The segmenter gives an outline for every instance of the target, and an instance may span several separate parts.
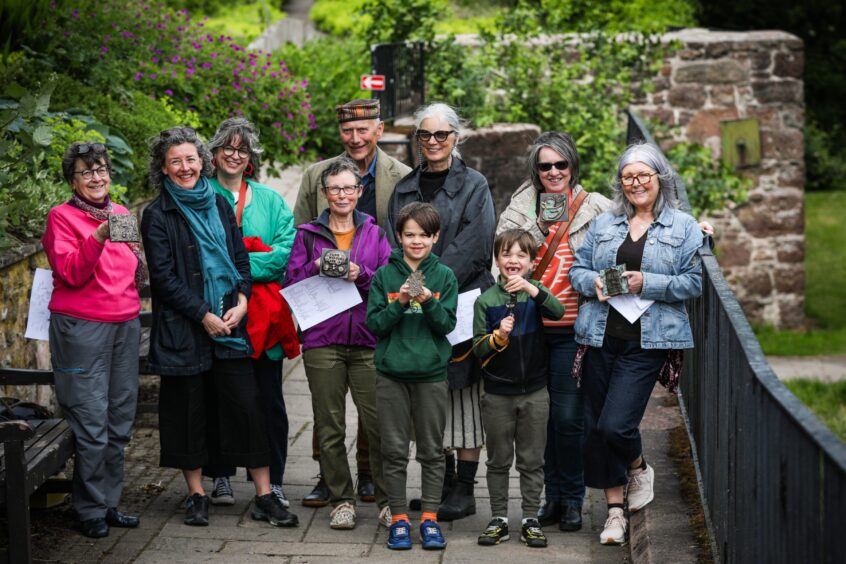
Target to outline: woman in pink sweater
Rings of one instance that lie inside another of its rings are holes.
[[[112,242],[109,238],[108,214],[129,214],[128,209],[109,201],[111,163],[105,146],[99,143],[75,142],[65,152],[62,163],[63,174],[73,190],[70,200],[50,210],[42,242],[53,271],[54,288],[50,304],[50,344],[57,399],[74,431],[76,452],[73,491],[73,505],[85,536],[96,538],[108,536],[110,527],[138,527],[139,518],[121,513],[117,508],[123,485],[124,449],[130,438],[137,400],[140,323],[138,318],[140,307],[138,290],[143,284],[144,272],[138,243]]]

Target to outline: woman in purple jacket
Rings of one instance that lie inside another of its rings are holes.
[[[374,351],[377,339],[366,327],[365,320],[369,289],[375,271],[388,262],[391,248],[385,233],[370,216],[354,209],[362,192],[361,180],[356,163],[347,158],[342,158],[332,163],[321,175],[321,189],[328,202],[328,208],[314,221],[298,226],[288,266],[286,284],[291,285],[319,273],[321,252],[327,248],[348,251],[350,260],[347,280],[355,284],[362,298],[360,304],[304,331],[302,341],[304,364],[311,392],[315,423],[320,444],[321,466],[333,508],[330,514],[330,527],[334,529],[352,529],[356,525],[355,498],[345,443],[345,416],[346,394],[350,391],[371,446],[370,455],[377,502],[380,508],[380,522],[390,527],[391,518],[387,497],[383,487],[379,432],[376,415]]]

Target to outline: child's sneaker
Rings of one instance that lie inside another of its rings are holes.
[[[438,523],[429,519],[430,520],[423,521],[420,526],[420,532],[422,544],[422,548],[426,550],[435,550],[444,549],[447,544],[442,534],[441,529]]]
[[[387,548],[394,550],[406,550],[411,549],[412,545],[410,534],[410,527],[408,521],[404,520],[400,520],[391,524],[389,531],[389,538],[387,544]]]
[[[522,524],[521,533],[521,541],[525,543],[528,547],[538,548],[547,547],[547,539],[545,536],[537,519],[528,519]]]
[[[354,506],[347,502],[345,502],[333,508],[330,514],[330,528],[341,530],[349,530],[354,528],[356,524],[356,511]]]
[[[478,538],[478,544],[484,546],[491,546],[499,544],[510,539],[507,522],[499,518],[494,518],[489,523],[486,529],[482,532]]]

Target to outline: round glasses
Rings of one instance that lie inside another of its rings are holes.
[[[109,176],[110,172],[109,168],[105,166],[102,166],[94,169],[87,169],[80,171],[74,171],[73,174],[76,175],[80,175],[84,180],[89,181],[94,178],[95,175],[103,180]]]
[[[232,157],[236,152],[240,158],[246,158],[250,156],[250,151],[243,147],[224,146],[222,149],[224,155],[228,157]]]

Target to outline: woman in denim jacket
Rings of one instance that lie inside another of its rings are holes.
[[[637,511],[653,500],[654,471],[643,458],[639,428],[650,394],[671,350],[693,348],[693,339],[684,301],[701,294],[701,265],[697,251],[703,242],[703,235],[694,218],[678,210],[674,190],[674,172],[662,153],[654,145],[638,144],[629,147],[620,158],[612,187],[614,204],[610,210],[594,220],[570,270],[570,279],[574,288],[589,300],[580,307],[575,329],[577,342],[588,347],[584,355],[582,378],[585,401],[585,484],[590,487],[604,489],[610,513],[600,537],[601,544],[619,544],[624,540],[627,523],[623,513],[624,490],[627,486],[629,511]],[[609,307],[609,298],[604,293],[599,271],[624,263],[629,293],[653,303],[631,324],[615,307]]]

